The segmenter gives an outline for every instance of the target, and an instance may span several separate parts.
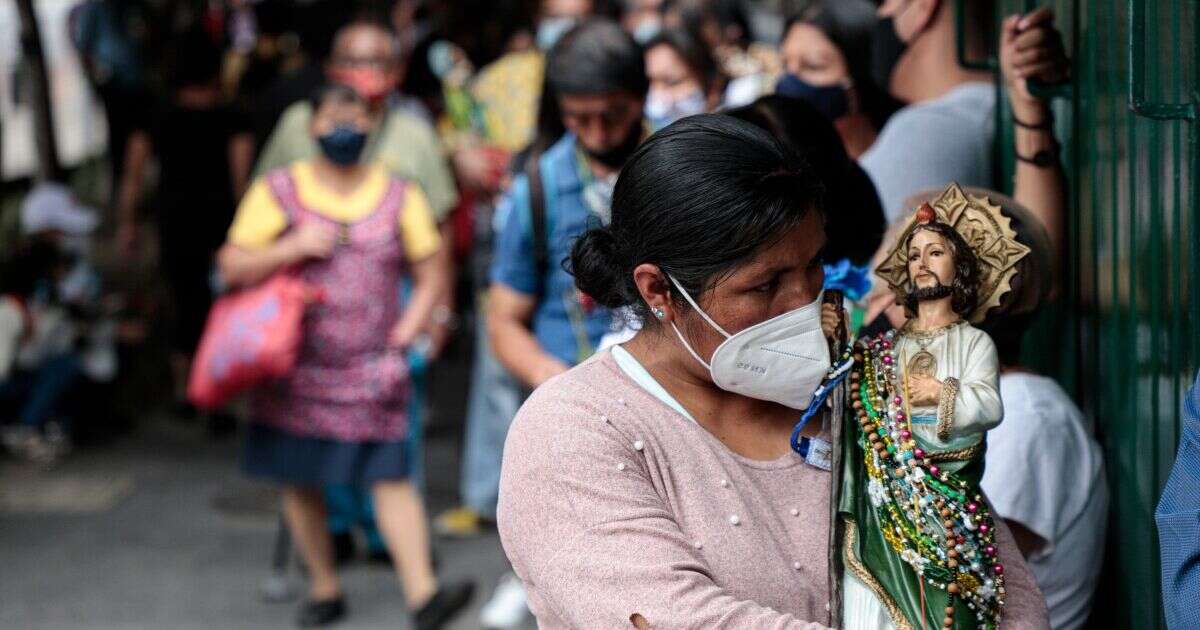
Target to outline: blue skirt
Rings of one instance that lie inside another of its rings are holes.
[[[376,481],[407,479],[411,473],[411,463],[406,440],[383,442],[348,442],[296,435],[276,428],[256,423],[250,423],[242,454],[242,468],[249,476],[267,479],[284,484],[313,487],[336,484],[367,486]]]

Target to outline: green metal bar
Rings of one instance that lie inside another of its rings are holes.
[[[1145,0],[1128,0],[1129,30],[1129,51],[1128,100],[1130,110],[1140,116],[1156,120],[1169,120],[1178,119],[1194,121],[1200,118],[1200,100],[1194,100],[1190,103],[1177,103],[1173,104],[1147,102],[1145,95],[1145,59],[1146,35]]]
[[[1121,264],[1119,234],[1120,198],[1120,178],[1118,157],[1121,153],[1119,135],[1119,113],[1113,101],[1113,81],[1119,67],[1115,47],[1108,47],[1109,71],[1094,79],[1103,81],[1109,119],[1109,154],[1105,157],[1108,162],[1111,188],[1108,202],[1112,204],[1106,216],[1097,218],[1107,223],[1110,257],[1108,311],[1105,315],[1104,345],[1108,346],[1106,353],[1107,361],[1102,372],[1097,373],[1093,383],[1109,382],[1115,385],[1108,395],[1102,395],[1103,408],[1098,410],[1098,419],[1106,425],[1113,434],[1108,444],[1112,475],[1110,486],[1113,491],[1113,511],[1120,515],[1130,500],[1129,494],[1136,489],[1123,482],[1127,475],[1129,452],[1134,452],[1134,448],[1119,448],[1126,437],[1119,427],[1109,426],[1110,416],[1123,417],[1125,410],[1118,407],[1121,401],[1118,393],[1127,391],[1128,384],[1123,377],[1121,366],[1128,358],[1119,342],[1126,338],[1121,314],[1120,287]],[[1128,575],[1127,554],[1124,543],[1132,533],[1126,531],[1127,523],[1120,518],[1113,520],[1116,526],[1114,562],[1117,575]],[[1132,612],[1129,605],[1128,585],[1118,581],[1115,601],[1126,605],[1109,612],[1125,615],[1116,625],[1120,627],[1132,627]],[[1119,19],[1115,10],[1106,22],[1111,32],[1108,41],[1117,41],[1117,24]]]
[[[1184,300],[1187,296],[1185,289],[1188,274],[1183,264],[1185,244],[1179,240],[1183,233],[1182,216],[1182,187],[1183,167],[1186,162],[1181,144],[1182,131],[1176,122],[1172,127],[1171,139],[1172,149],[1172,194],[1171,233],[1173,237],[1173,255],[1167,259],[1176,261],[1176,265],[1166,264],[1166,269],[1174,272],[1167,304],[1171,312],[1170,331],[1167,347],[1168,357],[1168,369],[1171,376],[1171,388],[1170,409],[1175,421],[1169,440],[1172,445],[1178,442],[1178,415],[1183,396],[1182,363],[1185,350],[1179,342],[1185,338],[1182,328],[1182,315],[1186,306]],[[1172,90],[1172,99],[1180,101],[1182,89],[1182,64],[1171,64],[1170,83]],[[1182,16],[1171,21],[1172,41],[1176,49],[1183,50]]]
[[[1145,209],[1149,215],[1150,225],[1145,244],[1150,260],[1149,273],[1145,273],[1139,286],[1147,287],[1149,306],[1147,313],[1151,352],[1147,359],[1150,366],[1150,415],[1152,422],[1150,429],[1150,439],[1151,461],[1150,476],[1154,480],[1155,498],[1162,487],[1159,483],[1160,455],[1159,442],[1162,420],[1160,402],[1160,386],[1163,373],[1159,351],[1159,339],[1163,329],[1159,320],[1159,298],[1165,277],[1169,279],[1169,270],[1164,270],[1158,241],[1162,239],[1161,226],[1162,200],[1160,180],[1161,175],[1160,162],[1162,150],[1161,125],[1151,124],[1148,129],[1149,139],[1145,149],[1149,162],[1148,177],[1137,181],[1146,181],[1149,189],[1149,207]],[[1153,30],[1152,41],[1159,41],[1159,6],[1156,2],[1151,8],[1153,14],[1150,23]],[[1159,89],[1159,73],[1151,73],[1149,84],[1150,93],[1157,94]],[[1142,215],[1135,207],[1133,217],[1134,222]],[[1140,318],[1142,325],[1146,325],[1146,318]],[[1152,511],[1147,517],[1153,520]]]

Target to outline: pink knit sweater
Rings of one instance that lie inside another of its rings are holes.
[[[506,443],[498,512],[500,535],[508,557],[527,590],[530,606],[542,628],[631,628],[630,616],[641,614],[653,628],[819,629],[838,625],[830,613],[831,578],[828,563],[831,477],[790,453],[774,461],[753,461],[735,454],[704,429],[671,409],[627,377],[606,351],[537,389],[514,420]],[[1007,529],[1000,525],[997,536],[1007,572],[1004,628],[1047,628],[1045,604]]]

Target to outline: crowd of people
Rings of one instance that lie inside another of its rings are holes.
[[[542,627],[902,627],[894,618],[854,603],[860,585],[831,569],[830,472],[788,448],[798,408],[728,387],[716,355],[743,332],[841,289],[852,335],[902,328],[912,313],[873,272],[895,246],[913,212],[952,183],[999,206],[1028,255],[1009,291],[978,325],[995,341],[1002,422],[987,433],[983,488],[1000,529],[995,540],[1007,568],[1004,627],[1083,628],[1100,573],[1108,510],[1104,463],[1089,420],[1056,382],[1021,365],[1023,332],[1056,301],[1063,282],[1065,192],[1051,109],[1028,85],[1063,81],[1070,68],[1051,12],[1041,9],[994,24],[992,3],[913,0],[803,2],[786,14],[757,12],[737,0],[542,0],[504,17],[500,35],[461,34],[438,2],[401,0],[358,8],[335,2],[309,3],[305,28],[282,29],[279,1],[213,3],[170,39],[160,97],[144,118],[121,111],[139,91],[104,82],[114,151],[111,224],[118,258],[154,253],[169,290],[170,356],[176,413],[194,415],[184,387],[214,299],[289,272],[323,291],[307,310],[293,370],[250,391],[241,464],[248,475],[280,484],[283,519],[308,573],[300,626],[325,626],[349,614],[335,565],[361,525],[373,553],[391,561],[417,628],[439,628],[470,603],[474,584],[439,580],[429,539],[472,537],[497,526],[513,570],[487,598],[479,624],[491,628],[518,627],[532,612]],[[88,412],[75,393],[115,378],[119,345],[145,339],[144,325],[92,265],[92,244],[105,212],[86,207],[61,185],[40,183],[21,203],[19,238],[0,275],[0,400],[5,406],[4,445],[17,456],[50,463],[68,451],[73,422]],[[422,493],[427,370],[455,334],[473,348],[461,458],[460,506],[428,518]],[[1016,161],[1011,197],[998,192],[995,119],[1011,111]],[[1000,77],[959,65],[956,23],[961,20],[969,54],[999,53]],[[231,410],[207,411],[215,432],[233,427]],[[810,445],[829,434],[828,424],[802,433]]]

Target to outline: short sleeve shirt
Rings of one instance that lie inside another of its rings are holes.
[[[1104,554],[1108,496],[1101,449],[1092,434],[1091,424],[1056,381],[1040,375],[1016,372],[1001,375],[1000,390],[1005,412],[1003,421],[987,435],[984,475],[981,484],[996,513],[1008,520],[1017,521],[1045,541],[1045,545],[1026,561],[1046,599],[1052,628],[1070,630],[1083,627],[1087,621]]]
[[[351,222],[367,216],[378,208],[392,180],[381,166],[372,167],[363,183],[349,194],[343,195],[324,186],[316,179],[310,162],[299,162],[289,167],[298,198],[306,209],[338,221]],[[227,238],[231,244],[247,249],[258,249],[269,245],[288,227],[286,214],[265,180],[259,177],[250,187],[239,206]],[[405,196],[397,228],[409,260],[414,262],[426,259],[437,251],[441,245],[441,239],[424,193],[417,185],[410,183],[405,188]]]
[[[957,87],[941,97],[932,101],[910,105],[898,111],[889,119],[871,148],[861,156],[860,163],[875,185],[889,224],[906,215],[905,201],[916,193],[957,183],[963,186],[993,187],[993,165],[994,117],[996,105],[995,87],[989,83],[972,82]]]
[[[494,282],[537,299],[531,329],[544,351],[569,365],[577,364],[592,353],[611,324],[611,315],[607,309],[585,304],[581,301],[572,275],[564,268],[575,240],[588,229],[600,225],[600,220],[584,199],[584,177],[587,167],[577,150],[574,136],[568,133],[541,156],[539,166],[544,192],[548,261],[543,277],[538,278],[533,240],[529,182],[524,175],[517,176],[511,188],[498,204],[495,217],[496,235],[490,278]]]
[[[436,221],[443,221],[458,202],[457,190],[440,142],[432,127],[418,116],[401,108],[391,108],[385,119],[369,138],[363,153],[363,160],[381,164],[394,176],[416,183],[427,196],[429,206]],[[260,177],[270,170],[289,165],[296,161],[313,159],[318,155],[319,149],[309,130],[313,112],[309,102],[299,102],[286,109],[271,135],[256,165],[255,176]]]

